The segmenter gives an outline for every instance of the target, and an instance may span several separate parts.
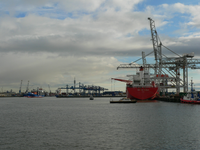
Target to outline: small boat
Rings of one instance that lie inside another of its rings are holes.
[[[181,103],[187,103],[196,104],[200,104],[200,97],[198,93],[197,93],[193,87],[193,83],[191,79],[191,91],[187,92],[187,95],[180,99],[181,101]]]
[[[123,98],[117,101],[115,101],[111,100],[110,103],[136,103],[138,101],[136,100],[132,100],[129,98]]]
[[[94,100],[93,96],[91,94],[90,96],[90,100]]]

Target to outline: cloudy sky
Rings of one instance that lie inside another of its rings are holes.
[[[139,59],[143,50],[146,54],[153,51],[150,32],[150,28],[148,16],[155,20],[157,31],[163,44],[174,51],[179,54],[195,52],[195,58],[200,58],[200,4],[199,0],[181,0],[183,1],[170,0],[166,1],[162,0],[158,1],[150,0],[33,0],[0,0],[0,86],[2,91],[13,89],[18,93],[21,80],[23,80],[22,91],[25,91],[28,81],[30,81],[30,89],[41,87],[48,90],[48,84],[53,92],[58,88],[68,85],[72,85],[75,77],[77,83],[80,82],[86,85],[94,85],[104,87],[110,90],[124,90],[126,84],[122,83],[111,83],[111,78],[116,77],[124,77],[128,74],[132,74],[135,70],[116,70],[117,66],[124,63],[128,63]],[[200,73],[200,70],[192,70],[190,76],[194,74]],[[200,83],[198,77],[194,75],[194,79],[196,84]],[[153,61],[153,54],[149,59]]]

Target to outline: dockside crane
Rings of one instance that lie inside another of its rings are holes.
[[[161,67],[162,62],[161,64],[162,60],[161,62],[162,58],[162,47],[161,49],[162,44],[158,36],[155,25],[155,21],[150,18],[147,19],[150,21],[151,37],[153,38],[151,39],[152,41],[154,53],[155,61],[156,61],[155,64],[155,74],[159,73],[158,74],[160,78],[161,73],[161,69],[162,65]]]
[[[49,90],[50,95],[51,94],[50,85],[48,83]]]
[[[194,53],[180,55],[171,50],[162,44],[155,27],[155,21],[150,18],[147,19],[151,22],[150,23],[151,35],[153,47],[153,51],[155,59],[155,64],[146,64],[146,56],[150,55],[152,52],[146,55],[145,55],[143,51],[142,54],[143,64],[136,64],[136,62],[141,59],[139,59],[131,63],[127,64],[120,64],[117,68],[117,69],[122,68],[138,68],[142,66],[154,69],[154,80],[156,81],[158,88],[159,86],[159,91],[163,91],[168,88],[176,88],[176,93],[179,94],[180,90],[181,86],[182,87],[184,92],[188,92],[188,69],[200,69],[200,67],[196,65],[200,64],[200,60],[196,59],[193,59],[194,55]],[[162,53],[162,47],[168,50],[173,53],[177,57],[168,57],[163,54]],[[180,69],[184,70],[183,71],[183,76],[180,75]],[[171,82],[171,86],[169,86],[167,82]],[[171,76],[166,76],[166,74],[168,74]],[[165,85],[162,84],[164,83]]]
[[[26,90],[26,93],[28,93],[29,89],[29,80],[28,82]]]
[[[99,94],[99,96],[102,90],[102,92],[104,91],[109,89],[107,89],[99,86],[89,85],[85,85],[80,83],[82,82],[77,83],[80,85],[78,86],[76,86],[76,82],[74,79],[74,86],[65,85],[67,86],[65,87],[58,88],[58,92],[59,90],[61,93],[61,89],[66,89],[66,93],[67,95],[69,94],[69,90],[71,90],[71,94],[73,90],[74,92],[76,89],[79,90],[79,94],[85,95],[93,93],[95,94]],[[74,94],[76,94],[75,91]]]
[[[22,82],[23,81],[22,79],[20,85],[19,90],[19,94],[21,94]]]

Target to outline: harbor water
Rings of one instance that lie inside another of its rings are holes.
[[[200,105],[176,103],[162,102],[161,101],[155,102],[120,104],[109,104],[110,98],[94,98],[94,100],[89,100],[89,98],[57,98],[53,97],[33,98],[15,97],[17,98],[0,98],[0,149],[5,150],[36,150],[40,149],[49,150],[102,150],[162,150],[169,150],[173,149],[192,150],[200,149]],[[119,100],[119,98],[115,98],[112,100]]]

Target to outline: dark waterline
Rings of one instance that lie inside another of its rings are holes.
[[[78,149],[91,150],[97,149],[130,150],[128,149],[139,150],[143,149],[147,150],[152,149],[152,150],[179,149],[184,150],[200,148],[200,132],[199,128],[200,124],[200,105],[196,105],[177,103],[159,102],[124,104],[109,104],[110,98],[96,98],[92,101],[87,98],[75,98],[61,99],[53,97],[46,97],[44,98],[0,98],[0,149],[24,150],[33,149],[44,149],[48,150],[51,149],[80,150]]]

